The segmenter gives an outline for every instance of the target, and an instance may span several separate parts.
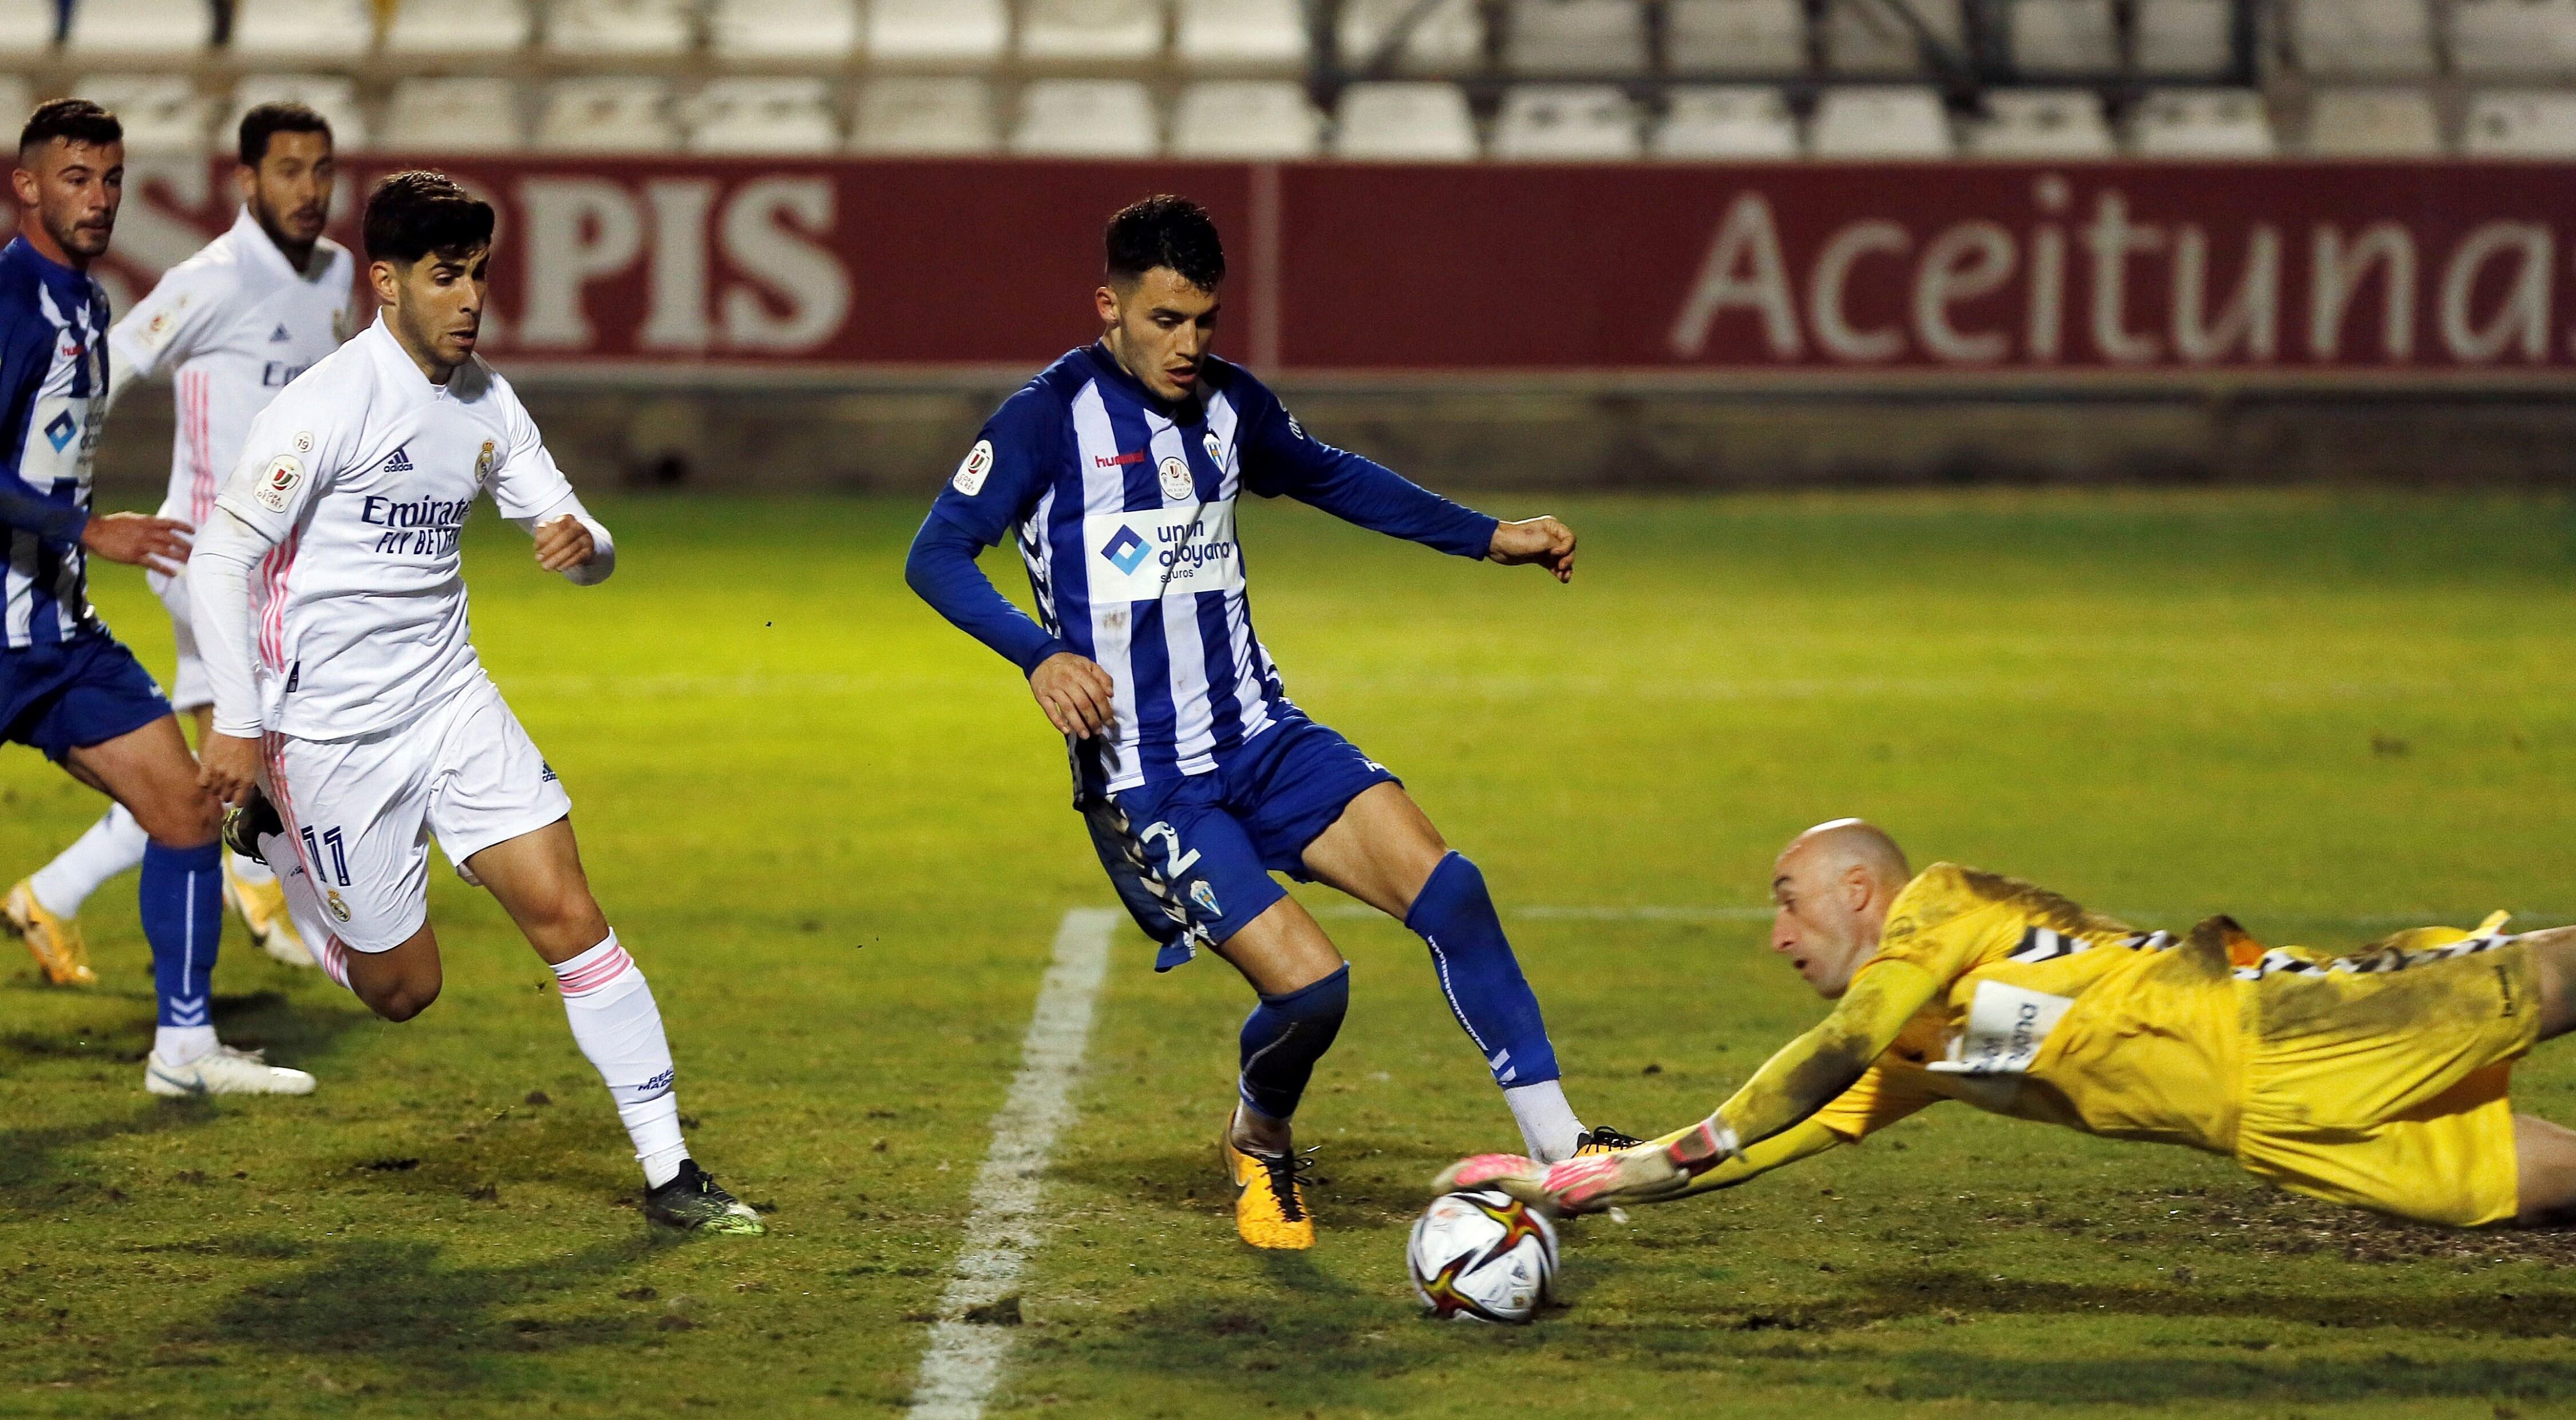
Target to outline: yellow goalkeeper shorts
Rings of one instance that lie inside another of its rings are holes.
[[[2512,938],[2483,936],[2422,950],[2392,949],[2336,961],[2284,959],[2238,970],[2247,1049],[2236,1158],[2247,1171],[2297,1193],[2425,1222],[2467,1227],[2509,1221],[2517,1214],[2518,1173],[2508,1088],[2510,1063],[2535,1044],[2539,1021],[2539,981],[2528,949]]]

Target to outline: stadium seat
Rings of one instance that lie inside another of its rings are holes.
[[[1796,119],[1781,92],[1767,87],[1677,86],[1668,91],[1666,113],[1653,127],[1649,148],[1657,158],[1720,160],[1755,158],[1795,158],[1801,151]]]
[[[554,81],[543,92],[532,145],[542,151],[590,153],[642,153],[679,148],[681,135],[672,117],[669,88],[659,79],[632,77],[591,77]]]
[[[525,143],[515,87],[507,80],[483,78],[423,78],[398,81],[387,106],[380,147],[401,152],[499,153],[517,150]]]
[[[311,62],[355,59],[373,50],[376,38],[376,14],[370,0],[236,0],[229,44],[234,55],[248,59],[285,59]]]
[[[987,64],[998,62],[1004,53],[1009,27],[1003,0],[870,0],[866,8],[865,48],[872,61],[898,63]]]
[[[2098,96],[2086,90],[1992,90],[1985,96],[1987,116],[1966,126],[1967,150],[1978,157],[2041,160],[2115,156],[2116,145]]]
[[[2149,75],[2217,75],[2228,69],[2231,57],[2231,0],[2138,0],[2135,22],[2135,62],[2138,70]]]
[[[527,0],[409,0],[399,6],[385,30],[383,48],[388,56],[432,58],[513,53],[526,47],[532,32],[532,19]]]
[[[31,112],[34,104],[32,87],[27,79],[15,74],[0,74],[0,112],[24,115]]]
[[[64,48],[71,55],[83,58],[175,57],[204,51],[213,41],[216,14],[209,0],[81,0],[72,10]]]
[[[1505,21],[1507,28],[1506,67],[1516,73],[1628,75],[1646,67],[1646,38],[1643,9],[1635,0],[1512,0]]]
[[[1174,51],[1183,63],[1198,69],[1214,69],[1294,71],[1305,64],[1309,51],[1308,36],[1298,0],[1178,0]]]
[[[2014,68],[2025,74],[2116,72],[2119,62],[2116,21],[2110,0],[2014,0],[2009,9],[2010,47]]]
[[[1419,16],[1401,39],[1388,72],[1403,74],[1455,73],[1479,67],[1483,51],[1483,21],[1474,0],[1435,0],[1433,8]],[[1338,45],[1342,62],[1356,71],[1370,63],[1389,39],[1396,25],[1417,8],[1417,0],[1343,0],[1338,21]]]
[[[1634,160],[1640,153],[1639,122],[1635,107],[1620,89],[1612,85],[1522,85],[1507,92],[1495,123],[1493,156],[1510,160],[1554,161],[1577,160],[1603,161]]]
[[[1018,53],[1022,60],[1092,62],[1146,61],[1160,56],[1165,46],[1167,11],[1164,0],[1025,0],[1018,32]]]
[[[1827,90],[1820,100],[1811,131],[1811,151],[1820,158],[1904,158],[1952,156],[1955,147],[1940,95],[1929,87],[1850,87]]]
[[[354,81],[342,76],[301,74],[261,74],[244,76],[235,86],[231,109],[215,138],[218,148],[232,147],[241,117],[252,107],[267,102],[298,102],[318,112],[331,125],[335,149],[341,152],[363,151],[369,146],[371,131],[364,109],[360,106]]]
[[[2411,88],[2333,89],[2317,91],[2312,100],[2306,149],[2314,155],[2335,157],[2439,157],[2443,147],[2433,102],[2426,90]]]
[[[544,44],[549,53],[570,56],[663,56],[683,54],[694,46],[694,18],[691,0],[552,0],[546,11]],[[415,0],[419,3],[438,3],[434,0]]]
[[[2461,151],[2471,157],[2562,158],[2576,157],[2576,94],[2562,91],[2499,91],[2476,94],[2470,101]]]
[[[731,60],[766,60],[836,62],[846,59],[860,43],[860,21],[858,0],[716,0],[708,12],[709,44],[716,56]]]
[[[72,92],[115,111],[122,124],[128,153],[137,156],[196,156],[206,153],[215,105],[197,92],[193,79],[180,75],[124,75],[106,74],[81,77]]]
[[[1153,98],[1142,82],[1108,79],[1057,79],[1032,81],[1022,90],[1019,119],[1008,142],[1012,153],[1028,155],[1107,157],[1148,157],[1160,148],[1160,133]]]
[[[1299,82],[1284,80],[1214,80],[1191,84],[1182,94],[1174,110],[1170,150],[1178,157],[1253,160],[1310,158],[1320,152],[1322,119]]]
[[[1827,66],[1838,75],[1901,75],[1925,72],[1919,40],[1913,29],[1899,20],[1881,0],[1829,0],[1826,21]],[[1922,21],[1933,37],[1957,52],[1964,52],[1964,37],[1959,0],[1905,0],[1914,16]]]
[[[2424,0],[2297,0],[2290,24],[2299,64],[2306,73],[2322,75],[2423,75],[2434,69],[2430,13]]]
[[[2132,149],[2139,155],[2157,157],[2265,157],[2277,151],[2261,94],[2248,90],[2209,90],[2169,90],[2150,93],[2134,112],[2131,122]]]
[[[1474,123],[1463,92],[1453,85],[1434,82],[1362,82],[1347,87],[1340,102],[1334,145],[1335,155],[1347,159],[1385,161],[1466,161],[1478,156],[1479,146]]]
[[[991,91],[983,79],[967,77],[886,77],[872,80],[861,92],[851,139],[852,150],[877,154],[967,156],[991,153],[998,145]]]
[[[28,59],[49,56],[56,41],[59,12],[52,0],[11,0],[0,8],[0,58]]]
[[[831,108],[830,86],[823,78],[735,77],[712,79],[689,104],[689,150],[704,153],[786,155],[831,153],[842,147],[842,136]]]
[[[2576,0],[2453,0],[2450,17],[2453,63],[2458,72],[2470,75],[2576,75]]]
[[[1667,71],[1678,74],[1785,74],[1804,70],[1807,61],[1805,19],[1797,0],[1672,0],[1667,9],[1665,57]]]

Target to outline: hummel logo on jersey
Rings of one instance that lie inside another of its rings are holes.
[[[1131,528],[1122,526],[1115,537],[1102,549],[1102,555],[1122,573],[1133,573],[1148,555],[1147,543]]]
[[[396,450],[387,458],[381,467],[383,472],[400,473],[413,471],[414,466],[407,456],[407,448],[399,445]]]
[[[54,419],[45,425],[43,431],[56,452],[61,452],[78,431],[78,426],[69,416],[67,412],[58,412]]]
[[[1148,459],[1148,453],[1141,451],[1119,453],[1115,456],[1101,455],[1094,455],[1094,463],[1096,467],[1113,467],[1143,463]]]
[[[269,339],[270,343],[287,343],[291,341],[292,337],[288,329],[284,324],[280,323],[275,328]]]

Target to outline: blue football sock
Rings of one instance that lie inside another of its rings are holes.
[[[138,902],[143,929],[152,949],[159,1008],[158,1023],[165,1027],[201,1027],[210,1026],[210,982],[216,958],[223,913],[219,842],[190,849],[172,849],[155,842],[145,846]]]
[[[1420,891],[1406,919],[1406,927],[1423,937],[1430,947],[1442,988],[1457,1020],[1483,1054],[1497,1084],[1510,1088],[1557,1079],[1560,1073],[1538,1003],[1517,962],[1480,871],[1463,855],[1452,852],[1440,862]]]
[[[1241,1063],[1239,1094],[1245,1104],[1270,1120],[1290,1120],[1310,1079],[1315,1064],[1332,1045],[1346,1013],[1349,999],[1349,968],[1347,962],[1330,975],[1293,992],[1265,996],[1247,1018],[1240,1035]]]

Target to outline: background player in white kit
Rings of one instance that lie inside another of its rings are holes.
[[[535,536],[539,563],[587,586],[613,570],[609,533],[586,514],[509,385],[473,354],[484,305],[494,211],[441,174],[413,171],[387,177],[372,191],[362,225],[379,320],[294,382],[260,415],[196,542],[192,563],[195,632],[215,696],[214,725],[199,754],[207,787],[243,810],[227,837],[250,836],[277,867],[322,968],[390,1021],[414,1017],[438,996],[443,972],[425,898],[429,840],[495,895],[557,977],[575,1040],[606,1082],[647,1176],[647,1216],[694,1230],[760,1233],[760,1219],[690,1161],[679,1122],[670,1051],[650,988],[605,921],[582,870],[564,790],[486,674],[470,641],[458,538],[478,493]]]
[[[349,337],[354,295],[354,262],[346,249],[325,238],[335,175],[332,133],[322,116],[300,104],[270,103],[248,110],[238,128],[240,214],[228,230],[169,272],[110,330],[110,406],[137,381],[170,370],[178,415],[169,489],[157,516],[194,528],[205,521],[252,420],[289,382]],[[107,880],[142,864],[147,839],[133,813],[118,804],[69,848],[6,894],[5,918],[50,970],[88,958],[77,916],[88,897]],[[232,852],[224,864],[225,895],[255,939],[282,961],[311,966],[270,869],[254,859]],[[184,567],[156,565],[147,576],[172,616],[177,663],[170,696],[174,710],[195,718],[201,744],[211,721],[212,695],[195,651]]]

